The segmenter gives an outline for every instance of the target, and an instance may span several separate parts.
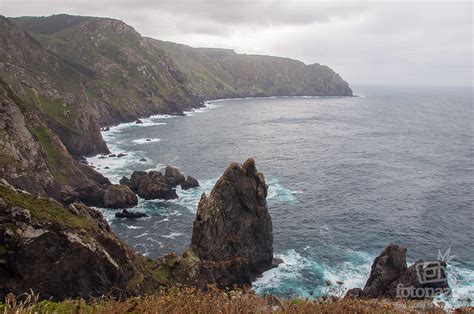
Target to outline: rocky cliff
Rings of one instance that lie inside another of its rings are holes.
[[[92,297],[107,295],[118,297],[125,297],[149,292],[169,282],[167,270],[154,262],[134,253],[111,232],[109,226],[99,212],[77,202],[66,207],[54,200],[35,196],[23,191],[17,190],[3,181],[0,186],[0,299],[4,300],[6,293],[13,293],[18,296],[32,290],[43,299],[52,298],[56,300],[73,297],[79,297],[88,300]]]
[[[348,84],[326,66],[304,64],[294,60],[273,57],[242,55],[229,50],[194,48],[143,37],[131,27],[120,21],[112,19],[61,15],[46,17],[28,17],[8,19],[0,16],[0,77],[2,84],[2,125],[16,125],[0,133],[0,143],[3,147],[0,160],[0,175],[21,188],[57,198],[63,190],[77,191],[79,184],[83,195],[92,186],[107,188],[106,179],[76,161],[82,157],[109,152],[100,134],[100,127],[159,113],[178,113],[201,104],[201,100],[228,97],[287,95],[353,95]],[[17,164],[22,164],[23,173],[14,169]],[[76,183],[75,176],[86,178]],[[96,194],[93,199],[101,199]]]
[[[220,287],[249,284],[259,274],[273,266],[273,246],[272,223],[266,203],[267,189],[263,173],[257,172],[253,158],[248,160],[241,166],[235,163],[230,165],[218,181],[209,195],[203,194],[199,203],[194,223],[191,245],[184,255],[183,263],[188,268],[187,272],[192,282],[204,287],[208,284],[216,284]]]
[[[382,298],[427,299],[443,294],[448,295],[451,293],[446,272],[446,263],[443,261],[431,261],[425,262],[419,260],[409,267],[407,267],[406,256],[407,249],[397,244],[389,244],[373,262],[369,276],[363,289],[359,288],[355,288],[348,291],[346,297],[371,298]]]
[[[227,49],[203,48],[194,48],[184,45],[150,39],[148,39],[150,44],[166,52],[174,61],[180,70],[187,75],[186,85],[196,94],[206,99],[244,97],[297,95],[320,96],[352,96],[352,91],[348,84],[340,76],[327,66],[316,64],[307,65],[299,61],[286,58],[258,55],[239,54]]]

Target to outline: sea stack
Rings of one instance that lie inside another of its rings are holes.
[[[233,162],[218,181],[209,195],[203,194],[199,203],[195,220],[193,226],[192,243],[184,255],[183,260],[189,279],[199,286],[204,287],[208,284],[215,284],[219,287],[242,286],[251,282],[257,275],[272,267],[273,251],[272,221],[266,204],[267,188],[263,174],[257,171],[254,159],[248,159],[242,166]]]
[[[384,297],[384,298],[423,299],[428,299],[441,294],[449,295],[451,291],[445,269],[447,265],[444,261],[438,260],[425,262],[421,259],[417,261],[409,267],[407,267],[406,258],[407,249],[397,244],[389,244],[373,262],[369,277],[363,289],[359,288],[354,288],[347,291],[346,297],[370,299]]]

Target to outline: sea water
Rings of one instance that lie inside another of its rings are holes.
[[[101,210],[118,236],[138,251],[151,258],[173,251],[179,254],[189,245],[196,208],[202,193],[209,193],[219,177],[231,162],[243,162],[249,157],[255,157],[258,169],[265,174],[269,188],[267,201],[273,222],[275,254],[286,262],[265,273],[252,285],[259,294],[272,293],[283,297],[298,296],[304,297],[319,296],[327,293],[326,281],[330,280],[341,294],[348,288],[363,287],[374,258],[391,242],[407,246],[409,263],[417,259],[432,260],[451,247],[452,263],[448,267],[449,280],[453,291],[452,303],[474,297],[474,230],[473,205],[474,193],[473,88],[383,87],[355,87],[356,97],[290,97],[241,99],[207,102],[204,107],[176,116],[157,115],[143,120],[143,124],[128,123],[113,127],[103,135],[113,153],[127,153],[124,158],[90,158],[89,162],[114,182],[136,170],[162,169],[166,165],[177,166],[184,174],[196,177],[202,186],[186,191],[177,188],[179,199],[170,201],[140,200],[135,210],[146,212],[150,217],[134,220],[114,219],[115,210],[105,209]]]

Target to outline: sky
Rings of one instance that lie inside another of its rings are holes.
[[[43,16],[62,13],[117,18],[132,26],[144,36],[191,45],[197,47],[213,47],[230,48],[240,53],[273,55],[297,59],[308,64],[316,62],[330,66],[351,84],[392,85],[452,85],[473,86],[473,5],[471,1],[458,2],[450,1],[362,1],[250,0],[130,0],[0,0],[0,14],[7,16],[22,16],[26,15]]]

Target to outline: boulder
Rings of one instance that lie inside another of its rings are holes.
[[[406,259],[406,248],[400,246],[395,244],[391,244],[374,260],[369,277],[363,289],[356,288],[348,290],[345,297],[377,298],[382,297],[395,298],[418,299],[430,298],[438,294],[449,294],[451,291],[448,283],[445,269],[446,263],[442,261],[436,261],[424,262],[420,259],[411,266],[407,268]]]
[[[194,177],[188,176],[187,177],[185,181],[181,183],[181,187],[183,190],[187,190],[193,188],[199,187],[199,182]]]
[[[223,175],[218,181],[209,195],[203,194],[199,203],[195,220],[193,224],[192,243],[183,257],[183,263],[191,282],[203,288],[208,284],[215,284],[219,287],[230,287],[236,285],[242,287],[249,284],[258,275],[272,267],[273,251],[272,221],[266,204],[267,188],[263,174],[256,171],[254,159],[249,159],[241,166],[234,162],[229,166]]]
[[[120,153],[115,157],[120,158],[127,156],[128,155],[124,153]]]
[[[369,277],[363,289],[363,296],[370,298],[375,298],[384,295],[390,284],[400,277],[402,273],[406,271],[407,267],[406,262],[406,248],[400,246],[395,244],[391,244],[386,247],[382,253],[374,260]]]
[[[185,177],[180,172],[177,168],[169,166],[168,165],[165,169],[165,176],[169,183],[174,187],[184,182],[185,181]]]
[[[179,198],[176,191],[166,178],[160,173],[162,172],[154,171],[147,172],[141,171],[134,171],[129,179],[125,177],[120,180],[120,183],[128,186],[131,190],[135,192],[141,197],[148,200],[151,199],[162,199],[166,200]]]
[[[108,187],[105,191],[104,196],[104,207],[111,208],[126,208],[136,206],[138,202],[138,199],[136,195],[128,186],[119,184],[120,185],[112,185]]]
[[[450,294],[450,288],[448,284],[446,272],[445,270],[447,265],[444,261],[437,261],[423,262],[423,260],[418,260],[403,273],[398,279],[391,283],[386,293],[386,296],[393,298],[401,297],[411,299],[420,299],[429,298],[442,293]]]
[[[137,124],[144,124],[142,123],[144,122],[139,119],[138,119],[134,122]]]
[[[125,209],[120,212],[117,212],[115,215],[116,218],[126,218],[133,219],[145,217],[148,217],[148,215],[144,213],[136,211],[129,211]]]
[[[148,160],[146,158],[142,158],[138,161],[145,162]]]

